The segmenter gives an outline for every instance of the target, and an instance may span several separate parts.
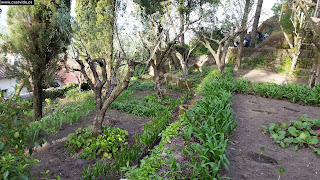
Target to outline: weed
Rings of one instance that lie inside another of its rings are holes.
[[[262,154],[265,149],[265,148],[266,147],[262,146],[258,149],[260,149],[260,154],[258,159],[260,160],[260,158]]]
[[[278,180],[280,180],[281,175],[283,175],[286,170],[282,165],[281,167],[279,167],[278,173],[279,175]]]
[[[41,174],[46,175],[48,175],[50,171],[51,170],[45,170],[41,172]]]

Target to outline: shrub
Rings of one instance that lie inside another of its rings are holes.
[[[24,150],[27,148],[29,143],[32,143],[30,136],[29,123],[32,119],[32,114],[30,109],[31,103],[27,101],[23,101],[19,98],[14,99],[10,98],[5,101],[3,98],[0,98],[0,137],[0,168],[0,179],[26,179],[29,175],[30,169],[29,165],[38,163],[30,156],[24,154]],[[29,152],[32,153],[32,151]]]

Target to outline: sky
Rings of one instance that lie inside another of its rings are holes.
[[[277,0],[264,0],[264,1],[262,9],[262,13],[260,18],[260,22],[262,22],[269,18],[273,16],[273,13],[271,9],[275,2],[276,4]],[[1,10],[2,8],[2,13],[0,15],[0,26],[7,26],[6,22],[7,16],[7,11],[9,6],[7,5],[0,5]],[[72,0],[72,5],[71,3],[72,9],[71,15],[72,13],[72,15],[76,14],[74,12],[75,4],[75,0]]]

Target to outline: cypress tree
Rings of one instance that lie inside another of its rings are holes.
[[[58,24],[54,20],[55,15],[63,4],[67,6],[70,11],[70,1],[66,0],[36,0],[33,5],[27,6],[11,6],[8,11],[8,17],[7,22],[10,28],[10,38],[9,43],[13,52],[22,57],[18,64],[21,71],[26,72],[30,75],[32,88],[33,88],[33,100],[34,118],[36,119],[43,116],[42,115],[43,87],[45,75],[57,59],[58,55],[66,51],[66,46],[68,45],[68,41],[67,37],[60,28]]]

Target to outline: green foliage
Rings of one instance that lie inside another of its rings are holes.
[[[201,43],[197,39],[193,39],[192,42],[193,46],[197,47],[192,51],[193,54],[200,55],[209,55],[211,54],[209,50]],[[217,29],[212,31],[212,38],[215,39],[219,40],[223,38],[224,37],[221,31],[222,30]],[[217,43],[212,41],[210,41],[210,45],[212,48],[212,49],[216,51],[218,48],[219,47]],[[206,32],[207,37],[209,37],[211,36],[211,32]]]
[[[18,63],[18,67],[14,68],[20,73],[17,73],[21,79],[23,78],[27,80],[31,77],[33,88],[34,96],[34,108],[35,118],[42,116],[42,98],[42,91],[45,80],[46,77],[50,77],[54,72],[56,65],[57,59],[59,59],[58,55],[66,52],[69,41],[67,36],[61,28],[58,23],[54,22],[53,20],[59,9],[62,4],[67,4],[68,9],[70,9],[70,2],[63,0],[54,0],[50,1],[44,0],[37,0],[33,6],[11,6],[8,11],[8,17],[7,22],[10,29],[10,36],[8,42],[9,48],[12,52],[10,53],[19,54],[22,58],[24,63]],[[69,20],[64,22],[69,25]]]
[[[65,99],[59,99],[55,102],[51,102],[45,109],[51,113],[42,118],[38,121],[30,122],[30,135],[33,141],[36,139],[41,131],[51,132],[55,132],[55,128],[61,128],[62,124],[65,123],[73,124],[74,122],[79,120],[82,116],[87,115],[94,110],[95,106],[95,101],[90,91],[85,92],[81,92],[79,89],[75,88],[70,90],[65,93]]]
[[[18,98],[10,98],[5,101],[3,98],[0,98],[0,157],[0,179],[28,179],[30,171],[30,165],[37,165],[37,161],[31,157],[27,155],[25,155],[24,150],[28,148],[28,144],[33,142],[30,137],[29,123],[32,118],[32,114],[30,112],[30,108],[31,104],[27,101],[23,101]]]
[[[234,55],[228,56],[228,64],[231,64],[232,65],[236,63],[237,54],[232,54]]]
[[[320,151],[319,147],[317,147],[319,140],[317,133],[314,131],[320,129],[320,119],[309,119],[308,120],[307,115],[302,115],[301,119],[297,121],[295,120],[290,121],[290,122],[287,126],[287,124],[283,122],[278,124],[271,123],[269,127],[263,126],[261,127],[264,129],[264,133],[269,132],[274,141],[279,144],[284,148],[291,146],[289,145],[294,145],[293,150],[297,151],[299,147],[306,145],[312,149],[315,150],[313,151],[319,155],[320,155]]]
[[[29,152],[31,155],[33,146],[38,146],[45,142],[45,139],[39,139],[38,136],[41,131],[44,131],[48,133],[54,133],[56,128],[62,126],[62,123],[68,123],[72,124],[75,120],[79,120],[82,115],[86,115],[93,110],[95,106],[95,102],[90,92],[81,92],[77,89],[71,89],[65,93],[66,97],[64,100],[59,100],[56,102],[50,101],[50,110],[54,111],[38,121],[32,121],[32,110],[30,110],[32,106],[31,102],[27,101],[23,101],[18,98],[14,99],[10,98],[5,101],[1,98],[0,103],[0,112],[1,130],[0,149],[1,157],[0,164],[2,168],[0,171],[0,177],[8,174],[8,179],[24,179],[28,176],[30,168],[29,164],[37,164],[34,159],[24,154],[24,150],[30,147]],[[66,89],[70,88],[68,85]]]
[[[127,113],[136,115],[142,117],[156,117],[158,112],[165,112],[169,107],[169,111],[175,110],[173,109],[176,108],[178,102],[177,102],[173,99],[167,96],[165,96],[163,100],[157,98],[156,94],[151,94],[147,96],[142,99],[139,97],[134,95],[134,91],[131,89],[149,89],[150,86],[147,84],[139,84],[138,81],[136,87],[135,85],[132,87],[126,90],[121,94],[119,96],[110,106],[111,109],[115,109],[120,110]]]
[[[109,108],[114,109],[116,109],[127,113],[136,115],[140,117],[150,117],[155,116],[157,112],[160,112],[165,110],[166,109],[163,105],[156,103],[149,103],[145,101],[137,99],[128,99],[125,101],[116,101],[111,104]]]
[[[128,166],[126,167],[122,167],[122,171],[127,173],[125,173],[126,178],[131,179],[154,179],[160,175],[156,174],[156,170],[160,168],[161,166],[165,164],[164,158],[163,158],[161,153],[159,152],[159,148],[155,148],[150,156],[146,156],[145,158],[141,160],[141,163],[139,168],[136,167],[138,166],[131,166],[133,167]]]
[[[114,160],[110,163],[100,163],[95,166],[86,168],[82,173],[84,179],[110,178],[119,177],[119,171],[122,166],[122,171],[128,175],[128,177],[135,177],[139,179],[147,179],[153,177],[157,177],[158,175],[154,173],[154,170],[165,164],[165,160],[161,153],[165,151],[164,146],[165,143],[170,142],[170,138],[178,135],[177,129],[180,129],[181,124],[180,122],[176,122],[167,127],[167,125],[171,119],[171,115],[170,111],[174,110],[179,104],[184,102],[184,101],[191,96],[187,93],[184,97],[175,100],[167,96],[165,96],[163,100],[158,99],[155,94],[151,94],[142,98],[133,95],[135,91],[131,90],[144,84],[140,80],[135,83],[139,85],[134,88],[130,88],[123,92],[114,103],[118,103],[120,104],[129,100],[127,99],[135,100],[135,103],[131,104],[130,107],[137,106],[140,101],[146,104],[140,108],[156,106],[162,107],[164,109],[160,111],[155,111],[152,113],[154,117],[151,122],[144,125],[144,132],[140,135],[134,135],[137,142],[139,142],[146,147],[151,145],[159,136],[162,136],[159,149],[153,150],[151,157],[146,157],[141,162],[140,168],[135,167],[137,166],[130,167],[130,165],[135,164],[138,155],[142,153],[142,148],[137,144],[130,147],[128,145],[124,145],[116,152],[112,153]],[[172,162],[168,166],[173,168],[167,173],[173,176],[177,176],[179,170],[179,165],[176,164],[173,156],[171,156],[169,161]],[[129,103],[122,106],[128,108]],[[138,89],[144,90],[143,87]]]
[[[232,93],[235,89],[232,77],[232,72],[228,68],[224,77],[220,76],[217,70],[213,69],[206,77],[198,87],[196,93],[203,96],[202,100],[197,101],[192,110],[186,114],[182,121],[185,123],[184,134],[185,140],[190,141],[190,143],[183,152],[191,158],[191,162],[189,165],[192,169],[192,178],[211,179],[219,178],[219,170],[223,167],[228,168],[229,162],[226,153],[226,146],[228,141],[228,137],[236,127],[236,123],[233,117],[233,111],[230,106],[232,101]]]
[[[132,86],[128,87],[128,90],[142,90],[140,91],[145,90],[154,90],[154,84],[151,80],[147,80],[147,79],[145,80],[139,80],[134,84]],[[122,96],[121,94],[120,96]]]
[[[292,59],[289,57],[285,57],[283,60],[283,64],[280,66],[276,68],[276,72],[281,73],[286,73],[286,74],[290,72],[291,67],[291,63]],[[298,61],[297,64],[298,66]]]
[[[178,44],[175,44],[174,46],[175,50],[179,52],[179,53],[183,55],[183,54],[187,54],[189,52],[190,48],[190,46],[186,44],[185,44],[182,46]]]
[[[158,103],[164,105],[168,105],[167,108],[160,112],[157,112],[155,116],[156,117],[152,119],[151,124],[147,123],[144,125],[144,130],[143,134],[139,137],[140,139],[140,143],[146,146],[151,146],[153,142],[157,139],[160,133],[161,132],[166,128],[168,123],[169,123],[171,116],[170,109],[171,111],[177,108],[179,104],[183,104],[184,101],[189,97],[187,92],[187,94],[182,98],[177,98],[179,99],[175,101],[175,100],[169,97],[165,97],[163,100],[156,98],[158,97],[154,94],[147,95],[144,99],[149,103]]]
[[[162,153],[170,154],[173,152],[170,150],[165,149],[165,144],[170,143],[170,139],[177,136],[179,133],[180,128],[181,130],[181,121],[179,120],[171,124],[164,130],[162,131],[161,135],[162,137],[160,143],[152,150],[150,155],[143,158],[139,167],[135,166],[130,167],[129,164],[121,168],[121,171],[124,172],[127,179],[153,179],[158,178],[159,180],[160,176],[156,173],[156,170],[165,165],[168,166],[172,170],[167,172],[167,174],[171,174],[172,178],[178,175],[177,173],[178,173],[179,166],[176,162],[173,156],[171,155],[167,165],[165,159],[162,155]]]
[[[186,78],[190,78],[195,80],[196,82],[194,86],[195,87],[197,87],[197,84],[200,84],[203,78],[206,77],[211,71],[213,69],[207,66],[203,66],[205,67],[202,67],[202,72],[198,71],[195,71],[195,69],[191,68],[187,71],[190,73],[186,76]]]
[[[109,56],[112,51],[113,47],[112,40],[113,42],[113,26],[115,17],[114,13],[115,5],[116,0],[76,0],[76,6],[75,10],[76,14],[76,21],[74,21],[72,25],[74,33],[75,33],[82,38],[81,41],[85,47],[88,52],[93,58],[106,55]],[[78,49],[84,49],[78,43],[74,43]]]
[[[292,10],[289,6],[288,8],[288,4],[283,4],[283,5],[280,3],[275,3],[272,8],[273,13],[274,12],[276,20],[277,19],[279,19],[280,14],[282,6],[284,5],[284,11],[282,15],[281,16],[281,23],[284,28],[285,31],[288,32],[293,32],[294,30],[294,28],[292,24],[291,17]],[[274,31],[281,30],[280,27],[279,27],[274,30]],[[269,32],[270,35],[273,32]]]
[[[167,108],[165,111],[157,113],[156,118],[152,119],[152,120],[151,124],[148,123],[144,124],[143,128],[144,130],[143,134],[140,137],[140,143],[146,146],[150,146],[158,137],[160,132],[165,129],[170,120],[170,114]]]
[[[289,99],[293,102],[301,102],[309,104],[318,105],[319,107],[320,103],[320,86],[316,86],[315,88],[311,88],[305,85],[299,84],[284,84],[280,85],[273,83],[266,82],[252,83],[250,81],[242,79],[240,79],[235,81],[235,90],[239,92],[250,93],[261,95],[261,96],[270,98],[279,99]]]
[[[129,133],[127,131],[116,128],[112,128],[105,126],[102,127],[102,133],[97,137],[92,137],[92,126],[88,126],[88,127],[83,129],[81,128],[78,129],[75,134],[69,134],[69,139],[65,145],[69,148],[69,152],[79,152],[79,157],[89,159],[95,158],[99,156],[102,156],[109,159],[112,155],[112,153],[116,153],[120,147],[126,144],[126,137]]]
[[[132,164],[136,162],[138,155],[142,153],[142,149],[139,145],[134,145],[131,147],[127,144],[123,145],[122,145],[118,151],[113,153],[113,158],[115,159],[111,163],[107,161],[106,163],[104,159],[98,161],[96,165],[90,168],[90,166],[89,166],[82,171],[82,178],[85,180],[97,179],[101,178],[106,179],[115,179],[121,175],[120,168],[123,167],[128,166],[128,164]]]
[[[255,68],[256,67],[266,67],[267,65],[267,61],[264,60],[266,59],[262,56],[258,56],[258,57],[251,59],[246,60],[242,62],[242,66],[245,67]]]
[[[167,84],[166,89],[170,89],[176,91],[182,92],[186,92],[187,91],[179,87],[168,85]]]
[[[280,73],[289,74],[291,70],[292,59],[289,57],[285,57],[283,60],[283,64],[282,64],[276,68],[276,72]],[[303,60],[299,58],[297,61],[296,68],[297,69],[299,68],[304,69],[310,69],[312,66],[312,61],[304,60]],[[308,73],[305,72],[301,70],[295,70],[293,72],[294,75],[299,76],[308,76]]]
[[[143,74],[145,67],[146,69],[146,64],[139,64],[141,65],[137,65],[135,68],[135,70],[133,74],[133,77],[135,77],[143,75],[142,72]]]
[[[146,16],[159,12],[160,14],[164,13],[164,6],[165,0],[134,0],[135,3],[139,4],[141,9],[144,13],[144,16]]]
[[[78,84],[72,83],[67,83],[67,85],[62,88],[50,88],[51,92],[48,92],[44,91],[44,97],[47,98],[56,98],[65,94],[66,92],[70,90],[78,87]]]
[[[84,180],[89,180],[102,178],[111,179],[115,179],[117,178],[119,173],[118,172],[114,167],[114,164],[112,163],[106,163],[102,160],[101,160],[97,162],[96,165],[91,168],[90,169],[90,165],[81,172],[82,178]]]

